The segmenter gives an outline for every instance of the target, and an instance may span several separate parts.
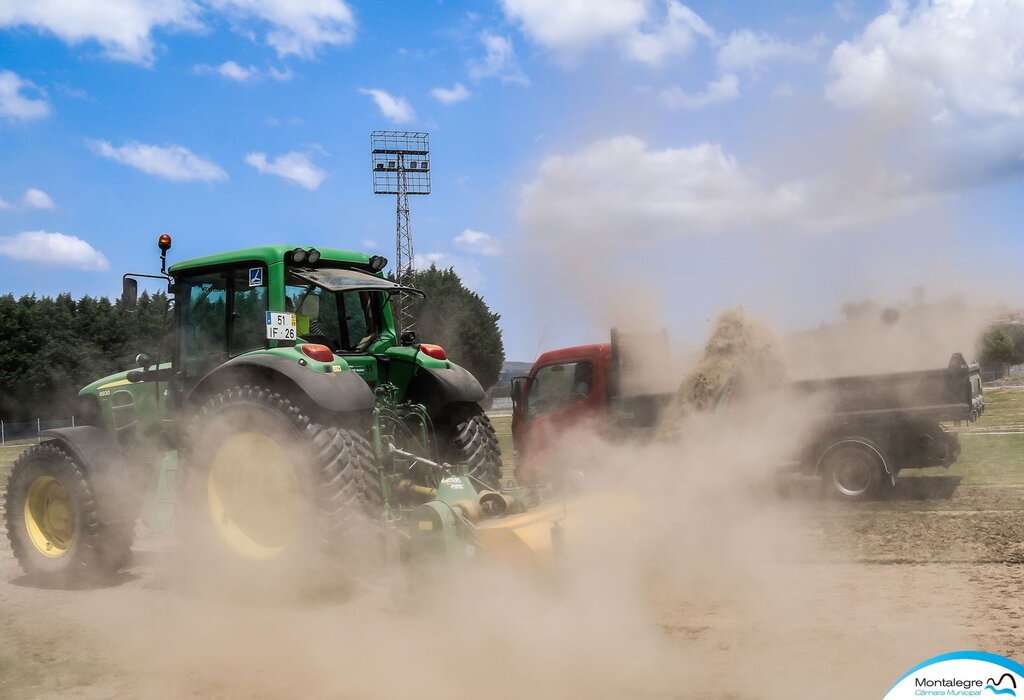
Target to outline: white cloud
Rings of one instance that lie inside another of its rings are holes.
[[[354,39],[356,23],[352,9],[342,0],[208,0],[211,6],[226,13],[241,23],[252,21],[269,25],[266,35],[266,43],[275,49],[279,57],[294,55],[304,58],[313,58],[324,46],[338,46],[351,43]]]
[[[546,0],[501,0],[507,18],[520,26],[525,34],[538,44],[560,55],[572,57],[592,48],[615,45],[621,54],[633,60],[653,65],[661,64],[667,57],[684,53],[690,50],[699,36],[714,39],[714,31],[690,8],[676,0],[649,2],[645,0],[564,0],[557,2]],[[658,9],[657,15],[651,12],[652,7]]]
[[[203,0],[202,4],[195,0],[9,0],[0,3],[0,27],[28,26],[54,35],[72,46],[95,40],[109,58],[151,66],[154,60],[154,31],[202,30],[201,16],[210,16],[210,10],[226,14],[243,34],[254,36],[252,25],[264,31],[266,43],[281,57],[291,55],[312,59],[322,47],[350,44],[354,38],[356,23],[352,10],[344,0]]]
[[[47,117],[51,110],[43,92],[31,82],[24,80],[14,72],[8,70],[0,71],[0,117],[7,117],[12,119],[27,120]],[[29,92],[35,92],[36,96],[30,96]]]
[[[918,3],[911,7],[907,2],[893,2],[887,11],[874,19],[856,39],[842,43],[834,49],[830,64],[832,80],[827,89],[827,97],[840,107],[883,107],[920,103],[927,105],[933,117],[942,117],[944,113],[971,118],[1020,119],[1024,113],[1024,0],[933,0]]]
[[[378,242],[374,240],[370,239],[362,239],[361,244],[364,249],[377,250],[380,246]]]
[[[501,4],[508,19],[518,23],[526,34],[535,42],[555,51],[579,52],[607,39],[627,33],[643,22],[647,16],[647,0],[562,0],[558,2],[547,0],[502,0]]]
[[[456,83],[452,88],[436,87],[429,92],[435,99],[445,104],[453,104],[463,101],[469,97],[471,93],[462,83]]]
[[[69,44],[76,45],[88,41],[96,41],[112,59],[150,65],[154,60],[152,33],[156,28],[193,30],[199,28],[198,15],[201,8],[191,0],[37,0],[9,1],[0,3],[0,27],[30,26],[40,31],[51,33]]]
[[[470,229],[466,229],[453,238],[455,245],[471,253],[487,256],[496,256],[502,253],[500,247],[492,236],[486,233]]]
[[[773,36],[745,29],[733,32],[718,50],[717,59],[720,70],[727,72],[738,72],[743,70],[756,71],[771,62],[783,61],[798,62],[813,62],[817,55],[817,48],[822,42],[821,38],[802,45],[790,43]]]
[[[110,264],[107,258],[84,240],[57,232],[27,231],[8,236],[0,236],[0,255],[19,261],[66,267],[98,272],[104,272],[110,269]]]
[[[518,214],[528,230],[543,238],[555,232],[578,243],[585,238],[592,244],[618,240],[626,234],[634,244],[786,220],[800,211],[804,201],[802,186],[792,183],[773,186],[765,183],[716,144],[705,143],[683,148],[652,149],[632,135],[599,140],[572,155],[550,155],[542,161],[535,179],[523,188]]]
[[[240,82],[246,82],[259,77],[260,73],[259,69],[254,66],[243,66],[233,61],[227,61],[212,69],[222,76]]]
[[[24,194],[21,201],[24,206],[33,209],[54,209],[56,206],[51,197],[44,191],[34,188],[29,188]]]
[[[271,174],[294,182],[311,191],[317,190],[326,176],[326,172],[322,169],[313,164],[308,154],[293,151],[278,156],[269,162],[266,154],[261,152],[249,153],[245,158],[245,162],[262,174]]]
[[[889,140],[879,146],[878,165],[902,170],[902,179],[913,183],[917,191],[937,195],[980,184],[1019,176],[1024,170],[1024,20],[1024,0],[930,0],[912,5],[898,1],[872,20],[857,37],[834,48],[830,63],[831,81],[826,88],[826,97],[837,107],[851,111],[857,122],[869,126],[877,140]]]
[[[662,22],[649,29],[637,28],[625,35],[623,44],[626,55],[634,60],[651,65],[659,65],[667,58],[673,55],[685,54],[693,48],[699,36],[709,39],[715,39],[715,32],[690,8],[674,0],[668,0],[666,14]]]
[[[0,210],[8,210],[13,208],[11,204],[0,196]]]
[[[470,77],[476,80],[493,77],[499,79],[503,82],[524,85],[529,85],[529,79],[519,68],[514,47],[510,39],[505,37],[488,32],[483,32],[479,37],[485,48],[485,55],[482,59],[471,62],[469,69]]]
[[[672,108],[688,110],[695,110],[732,100],[739,96],[739,80],[734,74],[727,74],[713,81],[709,82],[705,90],[698,93],[688,93],[677,86],[665,89],[659,93],[659,97],[664,104]]]
[[[187,148],[178,145],[158,146],[131,141],[117,148],[107,141],[97,140],[87,142],[98,154],[115,161],[135,168],[145,173],[174,181],[222,181],[228,179],[227,173],[215,162],[197,155]]]
[[[359,88],[360,93],[371,96],[385,118],[395,123],[400,124],[411,122],[415,119],[415,113],[408,101],[403,97],[395,97],[383,90],[374,88]]]
[[[216,66],[201,64],[195,67],[196,73],[215,73],[225,78],[238,82],[256,82],[266,78],[281,82],[291,81],[293,74],[289,69],[279,69],[271,67],[264,71],[253,65],[244,66],[234,61],[228,60]]]

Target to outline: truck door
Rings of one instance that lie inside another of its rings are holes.
[[[541,470],[539,464],[567,429],[589,421],[603,419],[606,414],[604,402],[604,379],[596,370],[591,360],[558,361],[538,367],[531,375],[517,406],[515,438],[520,460],[518,472],[522,478],[528,478]]]

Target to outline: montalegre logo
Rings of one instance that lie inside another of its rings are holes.
[[[914,667],[896,682],[885,696],[885,700],[898,700],[935,697],[946,698],[979,697],[984,698],[1016,698],[1019,692],[1024,693],[1024,666],[1006,657],[978,651],[960,651],[934,657]]]

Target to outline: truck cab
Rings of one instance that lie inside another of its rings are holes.
[[[603,343],[562,348],[541,354],[526,376],[514,378],[512,386],[513,411],[512,424],[513,439],[517,452],[517,478],[527,483],[539,476],[541,465],[565,430],[583,425],[603,433],[609,427],[609,407],[613,381],[611,344]]]

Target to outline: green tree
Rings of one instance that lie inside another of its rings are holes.
[[[1009,361],[1010,364],[1024,364],[1024,325],[1018,324],[1008,324],[998,326],[1012,339],[1014,346],[1014,352],[1012,357]]]
[[[492,313],[481,296],[465,287],[457,273],[452,268],[440,269],[433,265],[427,270],[416,272],[415,286],[427,294],[427,300],[416,303],[412,310],[414,314],[419,341],[433,343],[443,346],[449,357],[472,373],[486,390],[497,381],[504,362],[505,356],[501,332],[498,323],[501,315]]]
[[[60,294],[55,298],[26,295],[18,299],[10,294],[0,296],[0,373],[0,419],[11,421],[68,417],[75,413],[77,393],[81,387],[103,376],[131,367],[135,354],[144,351],[156,359],[164,329],[168,301],[166,293],[144,294],[140,296],[138,312],[130,314],[124,313],[118,304],[103,298],[83,297],[77,301],[68,294]],[[169,360],[170,346],[164,342],[162,360]]]
[[[996,326],[988,329],[982,336],[979,351],[980,363],[987,370],[1004,370],[1007,364],[1013,362],[1016,354],[1016,350],[1013,339],[1003,328]]]

